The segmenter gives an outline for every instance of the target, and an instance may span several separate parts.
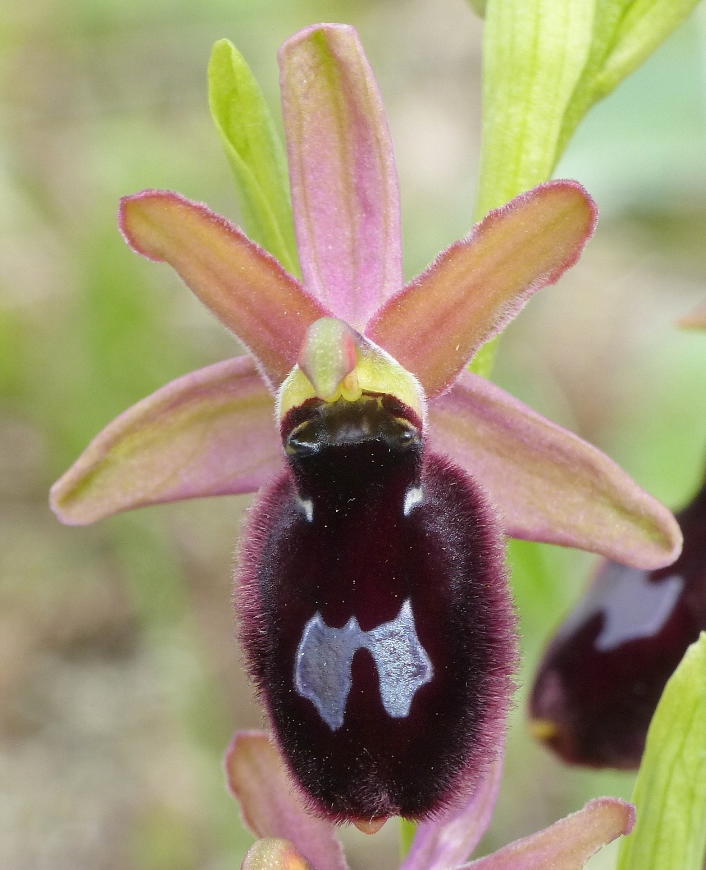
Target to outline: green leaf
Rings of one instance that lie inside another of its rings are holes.
[[[548,180],[578,124],[596,101],[610,92],[658,46],[697,4],[698,0],[468,0],[475,10],[485,17],[484,54],[483,135],[479,186],[475,212],[476,221],[524,191]],[[486,377],[491,373],[498,342],[493,339],[473,361],[471,370]]]
[[[556,149],[555,162],[560,159],[571,136],[582,119],[600,96],[596,90],[596,82],[605,62],[615,43],[621,20],[634,0],[596,0],[593,23],[593,31],[590,49],[584,68],[567,107]]]
[[[548,179],[554,168],[558,143],[565,114],[590,52],[593,30],[594,0],[491,0],[487,3],[484,43],[484,109],[480,183],[476,211],[477,219],[521,193]]]
[[[699,641],[689,647],[681,663],[667,684],[649,729],[646,748],[636,782],[632,799],[637,808],[637,825],[633,834],[622,843],[617,870],[702,870],[706,848],[706,705],[706,633],[702,632]]]
[[[608,56],[598,77],[595,86],[598,98],[608,93],[652,53],[657,47],[688,15],[695,7],[699,0],[634,0],[626,10],[625,14],[620,21],[613,49]],[[626,3],[622,0],[621,5]]]
[[[214,44],[208,70],[210,110],[219,132],[236,181],[245,227],[250,235],[281,262],[291,274],[299,273],[284,150],[260,88],[245,60],[229,40],[223,39]]]
[[[699,0],[487,0],[484,45],[484,111],[481,171],[476,217],[481,219],[488,210],[502,205],[515,195],[549,179],[577,125],[594,103],[612,91],[628,75],[641,64],[692,10]]]
[[[593,104],[608,94],[649,56],[693,10],[699,0],[597,0],[591,50],[586,66],[570,102],[561,133],[556,156],[558,160],[575,128]]]

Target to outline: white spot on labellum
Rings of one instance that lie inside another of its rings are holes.
[[[299,506],[304,514],[307,521],[311,523],[313,520],[314,511],[313,502],[311,499],[304,499],[297,496],[297,502]]]
[[[396,618],[366,632],[362,631],[356,617],[351,617],[342,628],[332,628],[327,625],[318,611],[306,624],[295,657],[294,685],[298,693],[312,702],[322,718],[333,732],[343,725],[345,709],[352,683],[351,668],[354,654],[361,648],[370,651],[377,668],[380,694],[384,709],[391,718],[403,718],[408,716],[414,696],[420,687],[431,681],[433,674],[432,664],[417,635],[410,599],[406,599]]]
[[[422,502],[423,498],[423,488],[414,486],[407,489],[404,497],[403,510],[404,516],[408,516],[414,508]]]

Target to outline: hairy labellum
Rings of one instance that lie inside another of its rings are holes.
[[[420,819],[467,795],[476,785],[501,738],[511,685],[510,675],[514,662],[514,619],[503,570],[501,535],[482,493],[466,474],[445,460],[425,451],[418,417],[392,396],[365,394],[358,401],[308,401],[286,415],[281,429],[290,468],[262,496],[252,511],[237,593],[245,651],[280,746],[294,776],[317,811],[336,820],[379,819],[395,814]]]
[[[685,541],[681,556],[672,566],[649,572],[610,562],[603,563],[583,600],[559,629],[544,655],[529,702],[533,731],[567,762],[597,767],[636,768],[640,763],[648,727],[665,685],[689,646],[706,627],[706,486],[678,517]]]

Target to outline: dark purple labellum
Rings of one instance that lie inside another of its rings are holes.
[[[684,536],[684,549],[675,564],[649,573],[613,562],[603,563],[583,600],[559,629],[544,655],[531,696],[530,709],[535,733],[567,762],[597,767],[636,768],[640,763],[648,727],[664,687],[688,647],[706,627],[706,487],[678,517]]]
[[[286,415],[282,431],[290,468],[261,497],[251,515],[237,594],[245,651],[286,761],[316,810],[336,820],[375,819],[397,814],[420,819],[467,795],[476,786],[502,737],[515,656],[514,617],[503,569],[502,537],[483,495],[462,471],[438,456],[425,454],[417,416],[391,396],[364,396],[359,402],[310,402]]]

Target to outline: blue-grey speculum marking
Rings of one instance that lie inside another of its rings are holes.
[[[294,680],[295,688],[300,695],[312,701],[323,720],[334,731],[342,727],[346,705],[352,682],[351,667],[354,654],[360,649],[367,649],[373,657],[378,673],[380,694],[384,709],[394,719],[408,716],[415,692],[434,677],[430,660],[417,635],[410,599],[406,599],[396,618],[366,632],[362,630],[354,616],[341,628],[332,628],[325,623],[318,611],[306,624],[296,653]]]

